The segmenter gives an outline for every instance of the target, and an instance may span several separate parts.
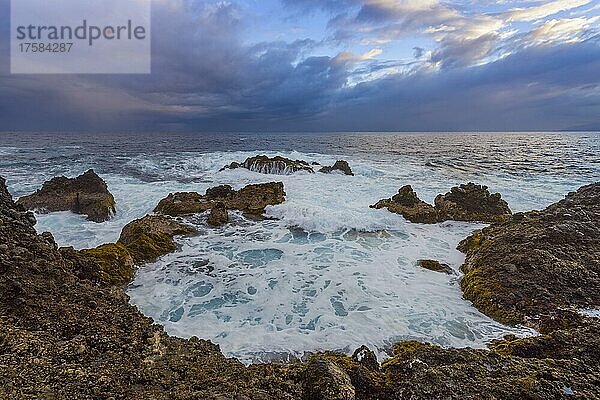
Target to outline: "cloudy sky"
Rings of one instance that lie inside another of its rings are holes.
[[[10,75],[9,44],[9,0],[0,0],[0,130],[49,131],[403,131],[600,130],[600,2],[589,0],[520,1],[498,0],[239,0],[221,1],[199,0],[154,0],[152,19],[152,75]]]

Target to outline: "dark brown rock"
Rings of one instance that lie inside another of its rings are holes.
[[[284,157],[278,156],[272,158],[262,155],[247,158],[242,164],[234,162],[227,166],[223,167],[220,171],[228,169],[244,168],[253,171],[265,174],[286,175],[292,174],[299,171],[314,173],[313,169],[307,162],[300,160],[292,160]]]
[[[136,220],[123,227],[118,243],[126,248],[132,256],[135,263],[138,264],[152,261],[163,255],[167,254],[175,250],[177,247],[173,239],[175,236],[188,235],[196,233],[195,229],[189,226],[173,220],[164,216],[149,216]]]
[[[333,166],[326,166],[320,169],[319,172],[324,173],[331,173],[334,171],[339,171],[345,174],[346,175],[354,176],[354,174],[352,170],[347,161],[341,160],[339,160],[335,162]]]
[[[273,182],[254,185],[249,185],[237,191],[233,190],[229,185],[220,186],[215,188],[208,189],[205,195],[194,193],[179,193],[171,194],[166,198],[160,201],[154,211],[158,213],[173,216],[179,216],[205,212],[212,209],[218,203],[223,203],[228,210],[238,210],[251,215],[262,215],[268,205],[276,205],[285,202],[285,194],[283,183],[279,182]]]
[[[226,224],[229,220],[228,212],[225,206],[222,202],[219,202],[214,205],[210,212],[209,216],[207,220],[208,225],[216,227]]]
[[[502,200],[500,194],[490,194],[487,187],[470,183],[457,187],[453,187],[450,192],[444,195],[438,195],[435,200],[435,207],[421,200],[420,200],[410,185],[402,187],[396,195],[390,199],[381,200],[370,208],[386,208],[391,212],[399,214],[410,222],[432,224],[451,220],[473,222],[498,222],[507,220],[511,216],[511,212],[506,202]]]
[[[93,170],[90,170],[76,178],[56,177],[44,183],[41,189],[31,195],[21,197],[17,202],[30,210],[37,210],[41,212],[71,211],[77,214],[87,215],[89,220],[96,222],[105,222],[115,213],[115,201],[106,184]]]
[[[503,223],[494,224],[478,232],[461,242],[458,249],[466,253],[466,261],[462,268],[465,275],[461,282],[465,297],[473,302],[479,310],[499,321],[508,324],[524,323],[535,327],[538,320],[554,314],[557,310],[590,307],[600,308],[600,228],[600,184],[596,183],[582,188],[544,210],[518,214],[513,218]]]
[[[433,206],[419,199],[417,195],[409,184],[399,190],[397,194],[390,199],[381,200],[370,208],[376,209],[387,208],[390,212],[402,215],[407,220],[414,223],[424,223],[431,224],[437,222],[437,214]]]
[[[334,363],[325,359],[315,358],[307,364],[304,376],[304,388],[306,399],[325,400],[355,400],[355,390],[349,377],[346,372]]]
[[[440,263],[439,261],[431,260],[418,260],[418,265],[422,268],[427,269],[431,271],[443,273],[450,275],[455,274],[454,270],[450,266],[446,264]]]
[[[501,199],[500,193],[491,194],[486,186],[477,185],[469,182],[468,184],[457,187],[453,187],[450,192],[444,195],[438,195],[435,200],[435,208],[438,214],[437,218],[439,222],[450,220],[474,222],[501,222],[507,220],[512,214],[507,202]]]

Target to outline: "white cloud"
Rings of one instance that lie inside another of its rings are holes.
[[[525,40],[526,46],[541,45],[559,42],[571,43],[583,41],[585,33],[599,21],[600,17],[594,17],[590,18],[580,17],[581,18],[559,19],[553,19],[545,22],[525,36]]]
[[[556,14],[560,12],[569,10],[589,4],[592,0],[555,0],[557,1],[547,2],[541,5],[524,8],[516,8],[509,11],[504,14],[509,21],[534,21]]]

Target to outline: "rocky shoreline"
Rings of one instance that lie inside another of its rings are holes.
[[[227,359],[213,343],[196,338],[185,340],[168,336],[163,329],[130,305],[122,287],[132,279],[134,266],[174,250],[173,235],[194,234],[192,229],[166,216],[148,216],[127,226],[117,244],[86,251],[59,249],[50,233],[36,234],[34,216],[12,200],[4,181],[0,178],[0,398],[113,399],[471,399],[487,398],[502,399],[599,399],[600,375],[600,321],[577,314],[579,308],[600,306],[600,184],[587,186],[545,210],[509,216],[464,240],[459,249],[467,254],[461,285],[465,295],[478,309],[500,322],[534,326],[542,335],[523,339],[509,336],[491,343],[489,350],[452,349],[411,341],[395,344],[393,356],[380,365],[372,353],[363,346],[351,356],[330,352],[312,355],[302,362],[245,366],[235,359]],[[190,196],[207,211],[237,196],[228,189],[213,192],[216,203],[205,209],[206,195]],[[259,212],[261,203],[254,203],[247,209]],[[279,190],[273,191],[279,202]]]

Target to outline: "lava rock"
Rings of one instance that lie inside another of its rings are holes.
[[[409,184],[399,189],[398,193],[390,199],[381,200],[370,208],[376,209],[387,208],[390,212],[402,215],[407,220],[414,223],[421,223],[432,224],[437,222],[437,213],[433,206],[419,199],[417,195]]]
[[[410,185],[402,187],[397,194],[390,199],[381,200],[370,208],[386,208],[391,212],[399,214],[410,222],[432,224],[451,220],[473,222],[500,222],[511,218],[511,211],[506,201],[502,200],[500,193],[490,194],[486,186],[477,185],[470,183],[457,187],[453,187],[450,192],[444,195],[438,195],[435,200],[435,207],[421,200],[420,200]]]
[[[171,194],[166,198],[160,201],[154,211],[157,213],[172,216],[180,216],[206,212],[214,208],[217,203],[224,203],[226,210],[238,210],[251,215],[259,216],[263,214],[267,206],[280,204],[285,201],[285,193],[283,183],[279,182],[273,182],[254,185],[249,185],[237,191],[233,190],[230,185],[225,185],[214,188],[208,189],[205,195],[192,192]]]
[[[579,189],[576,193],[569,194],[566,198],[542,211],[531,211],[502,223],[498,223],[475,233],[460,243],[459,250],[466,253],[466,262],[461,268],[465,275],[460,282],[465,298],[471,301],[480,311],[505,324],[525,324],[536,327],[540,318],[554,314],[560,309],[600,308],[600,228],[600,182]],[[554,324],[560,326],[561,317]]]
[[[194,228],[176,221],[164,216],[149,215],[141,219],[136,220],[126,225],[122,231],[118,243],[123,246],[128,250],[136,264],[153,261],[159,257],[174,251],[177,247],[173,239],[176,236],[193,234],[197,232]]]
[[[215,204],[211,210],[207,220],[208,225],[216,227],[221,226],[225,224],[229,221],[229,215],[224,203],[220,202]]]
[[[333,166],[326,166],[320,169],[319,172],[328,174],[333,172],[335,171],[339,171],[345,174],[346,175],[354,176],[354,174],[352,170],[347,161],[341,160],[339,160],[335,162]]]
[[[87,215],[89,221],[102,222],[109,220],[115,212],[115,199],[108,189],[106,183],[91,169],[76,178],[57,177],[45,182],[42,187],[32,195],[24,196],[19,199],[17,203],[28,209],[43,212],[71,211],[77,214]]]
[[[312,359],[307,366],[304,377],[305,398],[319,400],[355,400],[355,391],[350,378],[343,370],[334,363],[323,359]]]
[[[486,186],[477,185],[473,183],[467,184],[452,188],[450,192],[444,195],[438,195],[435,200],[435,208],[438,214],[437,218],[439,222],[450,220],[458,221],[479,222],[501,222],[507,220],[512,214],[507,202],[501,199],[500,193],[491,194]]]
[[[243,163],[234,162],[229,165],[222,168],[219,172],[229,169],[244,168],[253,171],[265,174],[285,175],[289,175],[299,171],[304,171],[310,173],[314,173],[313,169],[307,162],[300,160],[292,160],[284,157],[278,156],[272,158],[263,155],[247,158]]]
[[[454,271],[449,265],[438,262],[440,261],[430,260],[418,260],[418,265],[423,268],[431,271],[443,273],[450,275],[454,274],[455,272]]]

